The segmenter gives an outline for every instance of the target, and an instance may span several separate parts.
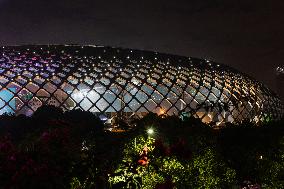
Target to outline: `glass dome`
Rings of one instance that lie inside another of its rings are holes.
[[[279,120],[283,115],[283,105],[278,97],[264,85],[244,74],[227,66],[206,60],[145,51],[97,46],[53,45],[33,45],[29,46],[7,46],[1,48],[0,61],[0,114],[7,113],[31,115],[39,107],[45,104],[57,106],[65,110],[80,109],[100,114],[104,117],[110,118],[120,115],[141,117],[150,112],[167,115],[192,116],[199,118],[204,122],[216,125],[222,125],[227,122],[237,123],[247,120],[258,122],[269,120]]]

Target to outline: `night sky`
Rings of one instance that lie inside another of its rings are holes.
[[[168,0],[105,0],[101,1],[93,0],[0,0],[0,45],[39,44],[92,44],[148,50],[208,59],[229,65],[263,82],[277,92],[275,68],[284,64],[284,0],[239,0],[235,1],[223,0]]]

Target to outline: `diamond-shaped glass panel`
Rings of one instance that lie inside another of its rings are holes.
[[[88,99],[90,99],[90,101],[94,103],[98,101],[100,98],[100,94],[98,93],[96,92],[98,91],[92,90],[90,91],[89,91],[87,95]]]
[[[5,88],[5,89],[0,90],[0,95],[1,99],[5,101],[6,102],[8,102],[13,98],[14,94],[10,91],[14,89],[13,88],[9,88],[11,89],[9,90]],[[14,90],[15,92],[15,89]]]
[[[180,99],[175,103],[175,107],[180,111],[184,109],[185,109],[186,105],[186,103],[181,99]]]
[[[140,107],[140,103],[136,100],[134,98],[128,105],[128,106],[131,110],[132,111],[134,112],[135,111]]]
[[[35,111],[40,107],[43,105],[41,101],[36,97],[33,97],[28,103],[29,107],[34,111]]]
[[[120,97],[126,104],[130,102],[131,101],[133,96],[129,93],[124,91],[120,96]]]
[[[116,100],[112,103],[112,107],[118,111],[120,111],[123,107],[124,109],[125,103],[121,101],[123,100],[117,98],[118,99],[114,99]]]
[[[6,103],[4,103],[6,102],[1,99],[0,100],[0,108],[4,107]]]
[[[136,94],[135,98],[136,96],[136,100],[137,99],[142,103],[144,103],[148,98],[148,97],[144,92],[140,91],[139,90]]]
[[[168,110],[167,114],[170,115],[178,115],[178,110],[174,107],[173,107],[169,110]]]
[[[152,94],[151,98],[158,104],[162,101],[164,97],[157,91],[156,91]]]
[[[109,102],[111,104],[116,98],[116,96],[112,91],[108,90],[107,90],[103,96],[105,100]]]
[[[96,84],[94,88],[92,89],[95,91],[100,94],[101,94],[105,93],[106,89],[105,86],[104,86],[100,84]]]
[[[82,101],[85,96],[89,94],[88,93],[84,91],[82,91],[75,89],[71,95],[72,99],[75,99],[73,100],[77,103],[81,103],[79,102]]]
[[[50,93],[52,93],[58,88],[56,86],[50,83],[46,83],[43,88]]]
[[[72,98],[68,98],[64,103],[64,107],[68,110],[72,110],[75,106],[76,108],[76,103]]]
[[[14,82],[9,83],[7,86],[7,90],[8,88],[11,92],[16,93],[19,89],[23,88],[21,86]]]
[[[159,85],[158,87],[157,85],[157,89],[161,95],[162,94],[164,96],[166,96],[168,93],[168,88],[163,85]]]
[[[7,105],[3,107],[0,109],[0,114],[5,114],[3,113],[12,114],[14,113],[14,110],[9,106]],[[0,102],[1,104],[1,100]]]
[[[109,105],[109,103],[103,99],[100,99],[96,104],[97,107],[102,111],[104,111]]]
[[[52,97],[48,99],[47,102],[48,105],[54,106],[58,107],[60,104],[60,102],[54,97]]]
[[[26,87],[30,92],[35,93],[38,91],[39,87],[39,86],[31,82],[29,82],[26,86]]]
[[[75,88],[71,85],[65,82],[65,84],[64,82],[61,86],[61,90],[62,88],[64,92],[65,91],[67,94],[71,94],[74,89]]]
[[[61,103],[65,101],[68,97],[68,96],[63,90],[59,89],[58,88],[54,94],[54,97]]]
[[[146,94],[151,95],[153,92],[153,88],[149,86],[144,84],[141,88]]]
[[[14,105],[16,113],[21,109],[24,104],[18,97],[14,97],[16,98],[12,98],[14,99],[10,101],[9,104],[12,108]],[[15,102],[15,106],[14,104]]]
[[[164,100],[160,103],[162,104],[160,105],[164,111],[166,111],[170,109],[172,105],[168,100]]]
[[[109,106],[105,112],[112,112],[112,113],[117,111],[111,106],[110,107]]]
[[[199,105],[199,104],[195,99],[191,101],[190,104],[190,108],[195,110],[195,108],[196,110]]]
[[[21,99],[23,102],[28,102],[33,96],[33,94],[26,89],[22,89],[18,94],[18,95]]]
[[[80,107],[84,110],[87,111],[88,110],[92,107],[92,103],[87,99],[86,98],[80,103]]]
[[[148,99],[146,103],[144,103],[144,107],[149,111],[151,111],[155,109],[157,105],[152,99]]]
[[[88,111],[93,112],[100,112],[100,110],[96,107],[94,106]]]

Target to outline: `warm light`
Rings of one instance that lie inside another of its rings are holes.
[[[160,114],[164,114],[165,112],[165,110],[161,109],[160,110]]]

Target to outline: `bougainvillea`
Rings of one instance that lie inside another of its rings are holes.
[[[140,135],[132,139],[125,147],[123,154],[123,158],[120,163],[114,174],[109,177],[109,181],[113,186],[125,188],[133,187],[136,188],[183,188],[224,188],[224,186],[230,186],[235,183],[235,173],[233,169],[228,168],[222,160],[217,158],[216,153],[213,149],[205,150],[204,154],[193,154],[187,149],[185,141],[181,139],[173,144],[167,144],[161,139],[155,140],[154,138]]]

